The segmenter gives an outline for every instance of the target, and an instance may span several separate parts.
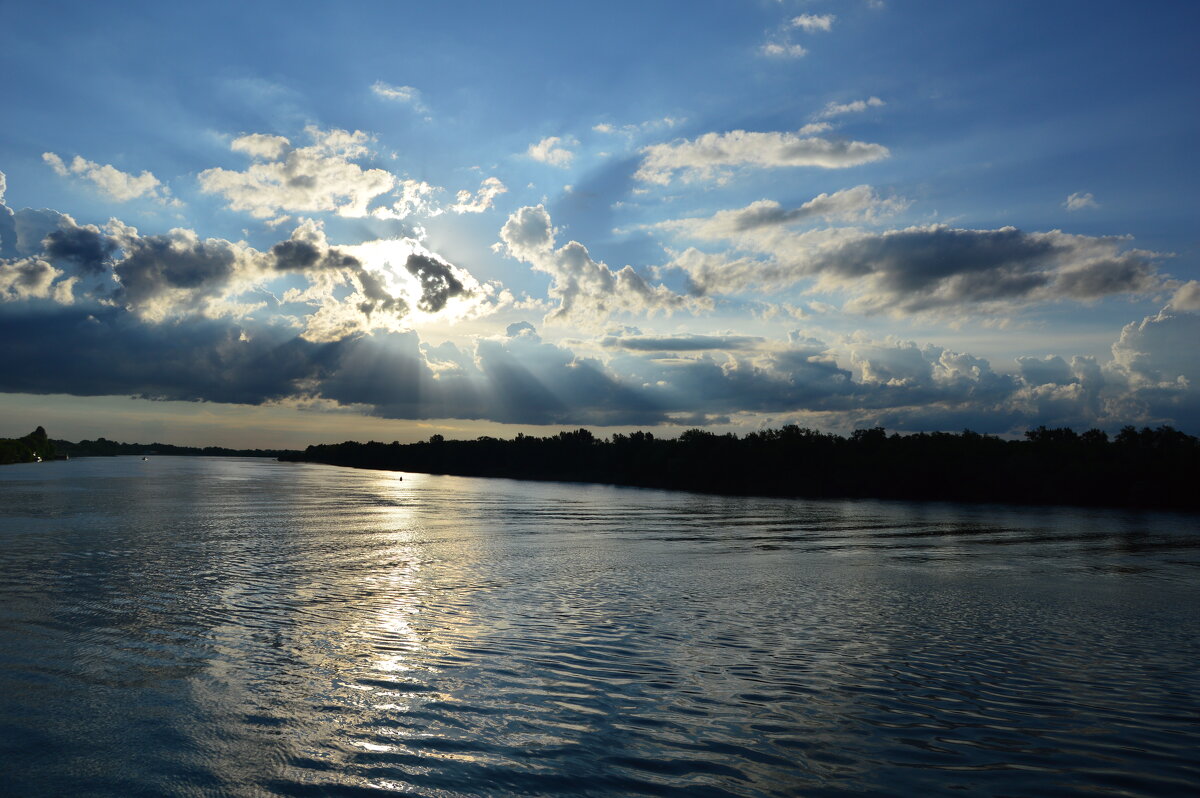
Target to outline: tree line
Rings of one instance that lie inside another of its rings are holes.
[[[1170,427],[1126,427],[1111,439],[1105,431],[1039,427],[1026,432],[1021,440],[1009,440],[965,430],[961,433],[888,434],[882,427],[857,430],[847,437],[792,425],[740,435],[692,429],[671,440],[642,431],[602,438],[583,428],[546,437],[518,435],[513,439],[446,440],[439,434],[419,443],[350,442],[314,446],[279,459],[365,468],[459,475],[590,482],[740,495],[916,499],[1035,504],[1071,504],[1200,509],[1200,440]]]
[[[100,437],[94,440],[83,440],[76,442],[49,439],[44,427],[38,426],[34,432],[20,438],[10,439],[0,439],[0,465],[35,461],[95,456],[141,455],[200,456],[278,457],[288,454],[295,454],[294,450],[270,449],[233,449],[215,446],[193,447],[159,443],[124,443]]]
[[[32,432],[19,438],[11,439],[0,439],[0,465],[27,462],[34,462],[38,460],[53,460],[56,456],[56,448],[54,442],[50,441],[43,427],[39,426]]]

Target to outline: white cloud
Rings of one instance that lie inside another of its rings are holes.
[[[739,167],[774,168],[789,167],[816,167],[830,169],[846,168],[880,160],[889,157],[889,150],[882,145],[857,141],[837,141],[782,132],[753,132],[736,130],[725,133],[707,133],[693,140],[684,139],[643,148],[644,160],[634,176],[645,182],[668,185],[678,171],[685,182],[700,180],[728,180],[728,169]]]
[[[482,181],[479,189],[472,195],[470,191],[460,190],[456,196],[457,202],[450,208],[456,213],[481,213],[493,207],[495,198],[501,194],[506,193],[508,189],[499,179],[493,176],[487,178]]]
[[[871,107],[880,107],[886,104],[882,99],[872,96],[865,100],[857,100],[847,103],[840,104],[832,101],[816,116],[820,119],[825,119],[852,113],[860,113]]]
[[[372,92],[385,99],[409,105],[419,113],[427,113],[428,109],[424,104],[420,90],[410,86],[394,86],[381,81],[376,81],[371,87]]]
[[[545,138],[529,147],[526,154],[533,159],[556,167],[565,168],[569,166],[575,157],[575,153],[565,148],[577,143],[570,139],[563,139],[557,136],[551,136]]]
[[[1170,309],[1185,311],[1200,311],[1200,281],[1193,280],[1185,283],[1176,290],[1171,299],[1169,305]]]
[[[230,149],[250,156],[256,161],[243,171],[214,168],[200,172],[199,179],[203,192],[224,195],[232,210],[249,212],[254,218],[267,219],[285,212],[321,212],[336,211],[340,216],[361,217],[368,215],[367,207],[374,198],[391,191],[397,179],[384,169],[364,169],[351,161],[369,154],[367,133],[334,129],[325,132],[311,125],[305,130],[313,143],[306,147],[293,147],[287,138],[253,134],[234,139]]]
[[[831,30],[832,24],[836,19],[835,15],[830,14],[820,15],[803,14],[793,18],[790,23],[790,27],[802,29],[807,32],[823,31],[827,32]]]
[[[629,266],[614,271],[605,264],[592,259],[586,247],[575,240],[555,250],[555,233],[550,216],[542,205],[523,207],[511,214],[500,232],[501,243],[508,255],[531,265],[534,270],[550,275],[552,280],[547,294],[559,303],[546,320],[573,321],[592,325],[602,323],[614,312],[649,313],[698,307],[696,300],[675,293],[661,285],[651,286]]]
[[[250,134],[237,138],[230,145],[231,151],[243,153],[255,159],[272,161],[281,159],[290,150],[290,140],[282,136],[263,134]]]
[[[806,124],[797,131],[798,135],[803,136],[808,136],[829,131],[834,128],[830,123],[824,122],[815,122]]]
[[[431,217],[440,215],[443,211],[432,199],[432,195],[441,189],[426,182],[412,179],[399,180],[398,199],[389,207],[377,207],[371,211],[371,215],[380,219],[403,219],[413,215],[419,215]]]
[[[1076,211],[1088,208],[1098,208],[1099,204],[1096,202],[1092,193],[1085,193],[1075,192],[1068,196],[1064,204],[1068,211]]]
[[[673,128],[686,121],[683,117],[666,116],[661,118],[649,120],[640,123],[617,126],[610,123],[598,123],[592,127],[592,131],[610,135],[619,134],[632,138],[643,133]]]
[[[766,56],[776,58],[799,58],[807,55],[808,50],[799,44],[783,42],[776,42],[772,41],[763,44],[760,49],[761,53]]]
[[[74,175],[90,181],[105,194],[116,201],[123,202],[142,197],[152,198],[165,203],[172,202],[169,190],[150,172],[144,170],[139,176],[124,172],[111,165],[103,165],[75,156],[69,166],[56,153],[46,152],[41,157],[59,176],[68,177]]]

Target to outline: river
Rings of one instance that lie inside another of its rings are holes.
[[[718,497],[601,486],[391,473],[247,459],[150,457],[83,459],[0,468],[0,793],[19,796],[518,795],[773,796],[850,794],[1163,795],[1200,792],[1200,517],[1112,510]]]

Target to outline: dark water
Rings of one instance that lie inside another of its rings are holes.
[[[631,795],[682,796],[966,793],[988,795],[1182,795],[1200,791],[1200,522],[1194,517],[1112,511],[723,498],[615,488],[394,474],[258,461],[159,457],[84,460],[0,468],[0,793],[7,795]]]

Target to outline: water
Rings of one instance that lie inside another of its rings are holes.
[[[793,796],[834,794],[1167,795],[1200,791],[1200,524],[1195,516],[1085,510],[710,497],[620,488],[396,474],[254,460],[157,457],[80,460],[0,468],[0,793],[20,796],[513,795]]]

